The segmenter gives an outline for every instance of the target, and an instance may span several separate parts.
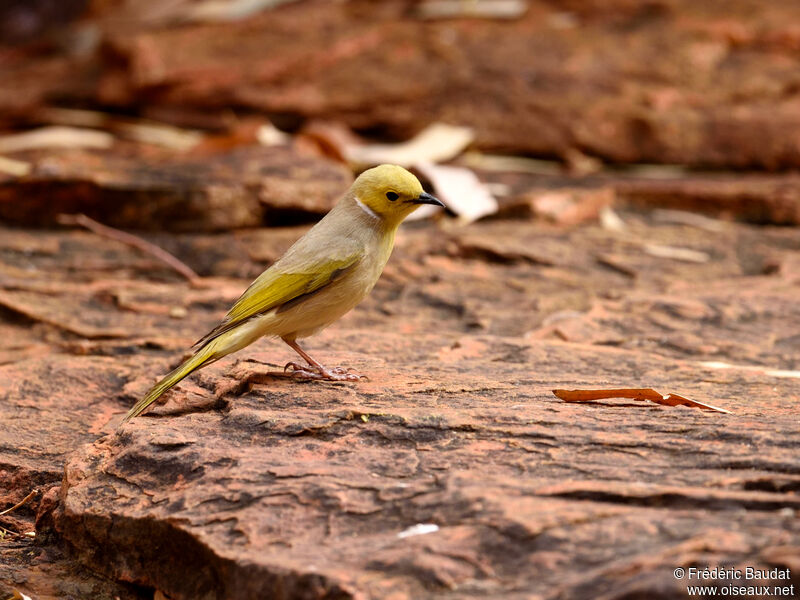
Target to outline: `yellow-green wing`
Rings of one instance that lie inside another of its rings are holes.
[[[267,270],[254,281],[236,302],[219,325],[194,345],[201,346],[213,339],[253,317],[311,294],[332,282],[354,266],[361,258],[360,253],[354,253],[345,258],[333,258],[306,268],[301,272],[284,272],[274,267]]]

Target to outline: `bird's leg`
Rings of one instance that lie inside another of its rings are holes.
[[[295,340],[291,340],[286,338],[282,338],[284,342],[299,354],[308,364],[308,366],[300,365],[294,362],[290,362],[285,365],[284,371],[290,368],[292,369],[292,375],[297,378],[308,379],[340,381],[357,381],[366,377],[357,373],[338,367],[332,369],[328,369],[314,359],[299,346]]]

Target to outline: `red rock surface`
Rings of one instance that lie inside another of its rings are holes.
[[[686,597],[686,583],[671,576],[677,566],[716,564],[792,566],[798,561],[796,417],[798,252],[795,231],[717,221],[717,231],[657,222],[654,216],[622,212],[628,230],[619,233],[590,224],[566,229],[535,222],[501,220],[458,228],[419,224],[405,226],[387,271],[366,303],[308,344],[328,364],[346,364],[371,375],[357,385],[302,383],[270,375],[293,357],[289,349],[269,340],[189,377],[162,407],[114,432],[123,413],[201,332],[211,326],[249,279],[290,244],[303,228],[158,238],[207,277],[193,288],[147,256],[89,233],[4,230],[0,238],[3,321],[1,409],[6,426],[0,434],[9,505],[32,489],[60,485],[39,508],[38,542],[23,539],[6,550],[4,567],[17,588],[33,593],[54,588],[52,570],[76,587],[82,564],[109,579],[91,579],[99,598],[112,598],[111,580],[136,585],[113,594],[138,594],[154,587],[172,598],[335,597],[399,598],[488,596],[553,598]],[[617,400],[572,406],[551,396],[551,388],[640,387],[678,393],[731,410],[731,416]],[[687,262],[646,253],[648,243],[706,253],[707,262]],[[48,539],[65,541],[73,558],[54,560],[52,541],[35,559],[27,554]],[[41,495],[17,516],[30,528]],[[417,524],[439,526],[436,532],[410,536]]]
[[[649,162],[776,169],[800,165],[798,105],[798,3],[791,1],[732,0],[714,3],[681,0],[590,2],[583,0],[558,3],[530,0],[526,14],[515,20],[454,19],[430,21],[419,18],[418,1],[293,2],[238,22],[187,23],[179,2],[173,14],[156,0],[126,4],[95,2],[88,22],[81,22],[74,40],[89,39],[70,53],[6,51],[2,56],[6,71],[18,85],[0,90],[0,105],[8,114],[28,112],[32,106],[60,101],[146,110],[186,121],[199,109],[223,112],[233,107],[282,115],[289,126],[310,117],[338,118],[357,128],[404,138],[437,119],[476,127],[478,147],[562,158],[575,149],[611,162]]]
[[[0,219],[13,224],[54,226],[61,214],[83,213],[110,226],[177,231],[214,231],[262,225],[290,219],[298,214],[318,216],[326,213],[351,182],[351,172],[330,162],[300,155],[287,147],[260,148],[251,147],[205,156],[177,155],[173,152],[151,152],[146,156],[131,156],[130,148],[117,148],[110,151],[39,151],[30,160],[32,172],[24,177],[0,176]]]
[[[373,374],[374,381],[352,387],[263,380],[241,396],[241,381],[265,368],[249,359],[226,371],[201,375],[202,398],[193,397],[195,412],[164,410],[83,451],[68,462],[57,526],[84,560],[116,578],[156,587],[177,598],[350,597],[528,596],[590,598],[601,588],[618,598],[635,589],[643,596],[682,597],[686,584],[673,578],[673,568],[701,562],[774,563],[771,552],[798,542],[796,453],[781,442],[793,436],[791,386],[777,382],[783,400],[774,400],[775,378],[727,374],[643,353],[475,335],[455,349],[432,336],[415,336],[416,345],[383,331],[369,358],[357,355],[359,340],[370,339],[370,331],[354,331],[344,339],[350,351],[327,353],[333,361],[345,361]],[[734,417],[658,408],[563,405],[549,395],[549,386],[611,386],[634,378],[662,388],[691,389],[694,396],[716,397],[723,388]],[[405,538],[421,523],[439,526],[436,532]],[[221,410],[208,411],[223,390],[222,401]],[[255,357],[272,360],[273,351]]]

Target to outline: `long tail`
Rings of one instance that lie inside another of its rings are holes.
[[[165,392],[174,386],[188,375],[199,368],[219,358],[216,354],[213,348],[213,344],[208,344],[199,350],[161,380],[140,400],[133,406],[123,419],[122,424],[142,413]]]

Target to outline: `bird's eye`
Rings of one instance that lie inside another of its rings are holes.
[[[398,194],[392,191],[386,193],[386,198],[391,201],[395,201],[399,198]]]

